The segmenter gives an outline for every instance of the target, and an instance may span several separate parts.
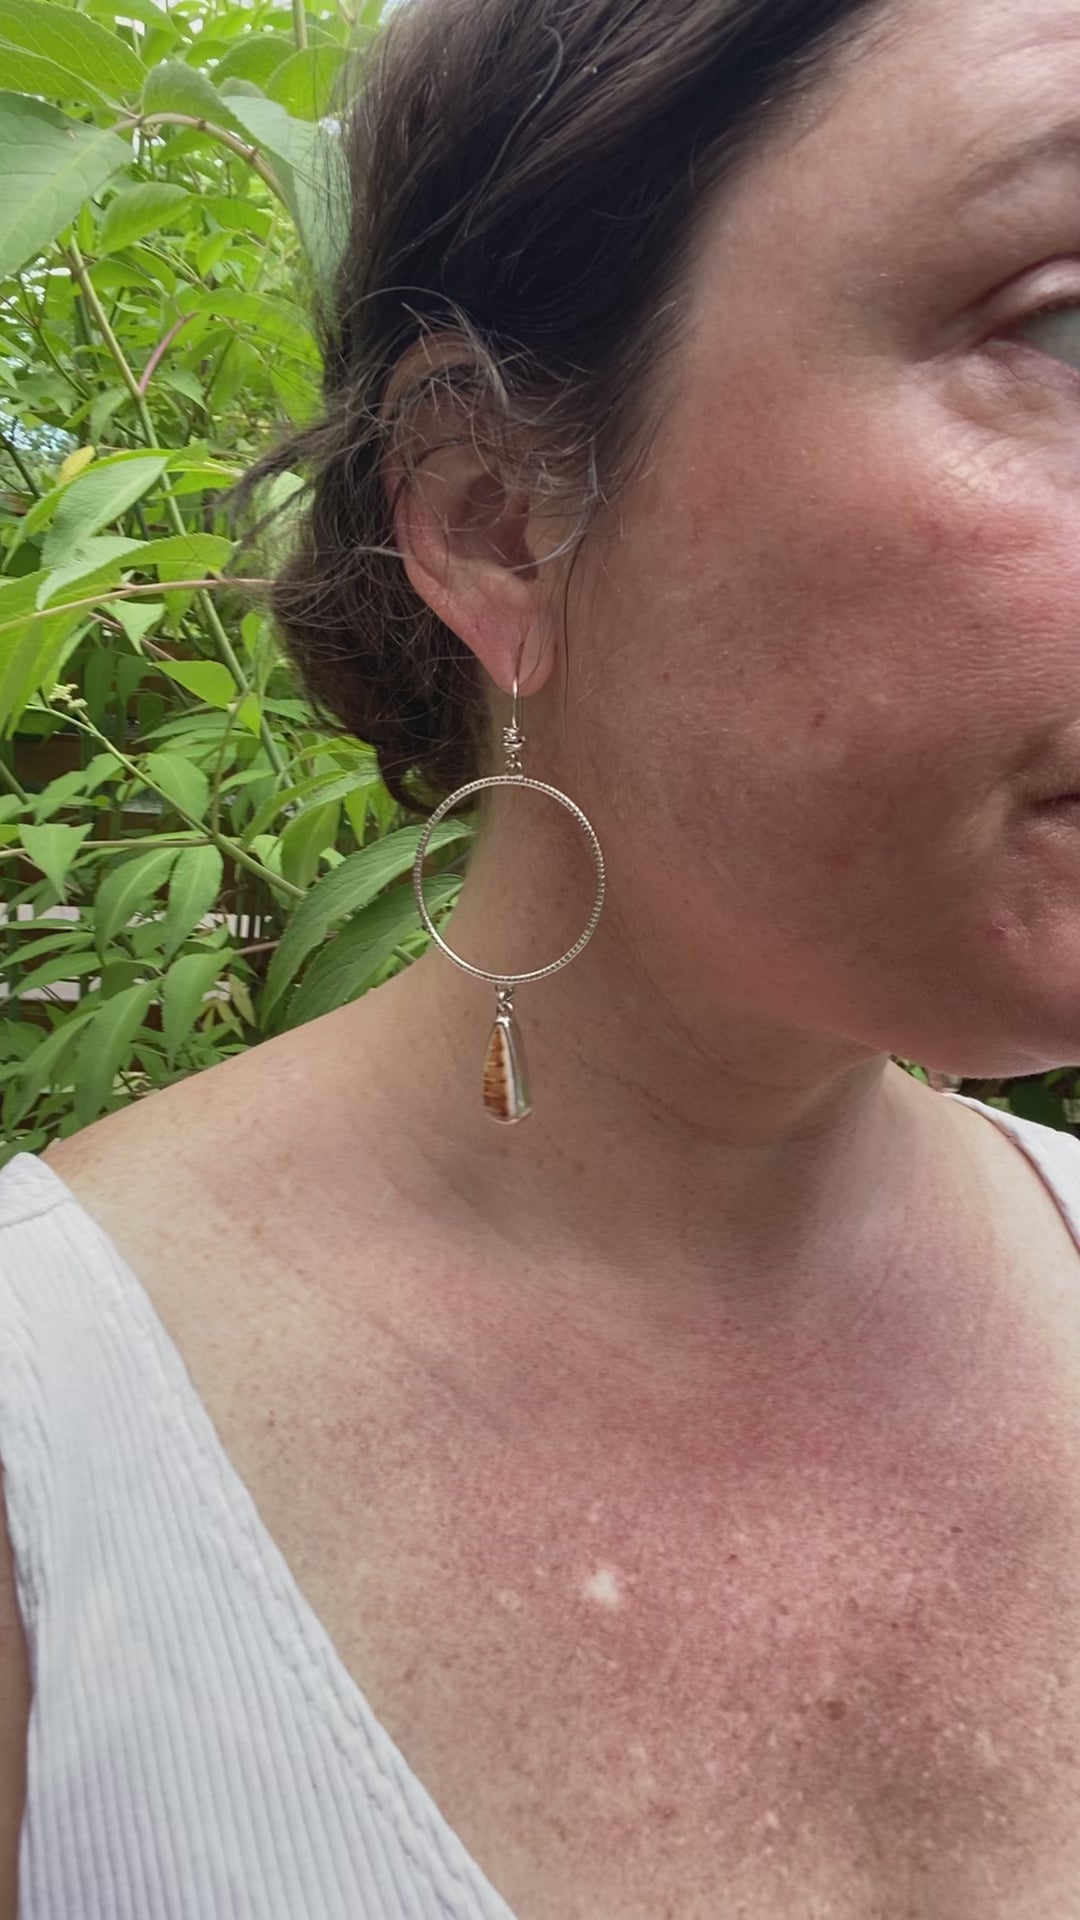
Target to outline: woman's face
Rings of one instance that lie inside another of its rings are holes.
[[[1040,796],[1080,788],[1080,13],[1074,0],[915,0],[880,17],[888,37],[826,85],[810,118],[750,168],[713,213],[696,255],[672,400],[642,468],[583,557],[569,631],[581,740],[625,874],[638,875],[649,921],[680,945],[675,975],[696,967],[752,1013],[968,1075],[1025,1073],[1080,1060],[1080,803],[1040,809]],[[1054,320],[1032,318],[1050,300],[1063,306]]]

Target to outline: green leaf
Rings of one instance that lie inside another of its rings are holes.
[[[57,674],[49,670],[58,665],[73,629],[78,625],[79,616],[60,612],[43,615],[34,614],[34,599],[45,575],[39,570],[0,585],[0,733],[11,731],[27,704],[43,683],[52,684]]]
[[[103,96],[87,81],[76,78],[67,68],[38,53],[13,45],[0,34],[0,70],[6,83],[14,90],[45,95],[55,99],[78,100],[79,104],[101,110],[106,105]]]
[[[263,208],[253,206],[247,198],[218,196],[204,198],[202,202],[203,211],[225,229],[250,235],[261,242],[265,242],[273,228],[273,215]]]
[[[157,848],[130,857],[108,872],[98,888],[93,907],[95,944],[103,959],[112,940],[137,911],[148,911],[157,906],[156,896],[167,878],[177,857],[178,848]]]
[[[144,114],[151,116],[162,113],[179,113],[244,136],[245,129],[210,80],[181,60],[168,60],[152,68],[145,78],[141,103]]]
[[[260,98],[265,97],[263,89],[252,82],[241,77],[232,75],[221,78],[219,83],[217,74],[215,72],[215,84],[219,84],[220,95],[226,99],[233,95],[237,95]]]
[[[86,792],[87,772],[82,769],[74,769],[51,780],[34,799],[34,820],[39,825],[62,807],[69,806],[76,797],[82,798]]]
[[[126,388],[115,385],[102,387],[96,392],[89,411],[88,422],[91,439],[97,443],[103,436],[105,428],[115,412],[129,398]]]
[[[1061,1091],[1056,1093],[1045,1077],[1034,1078],[1027,1077],[1011,1081],[1007,1090],[1010,1111],[1016,1116],[1065,1131],[1070,1131]]]
[[[277,101],[237,98],[232,102],[234,115],[272,162],[307,255],[319,292],[329,291],[349,232],[349,192],[347,171],[339,135],[325,126],[291,117]]]
[[[241,702],[236,715],[237,724],[245,728],[254,735],[258,736],[261,731],[262,707],[260,701],[253,692],[249,692]]]
[[[145,634],[160,621],[165,611],[164,603],[144,599],[124,601],[119,599],[111,604],[110,613],[120,623],[132,644],[141,651],[141,642]]]
[[[345,810],[358,846],[363,845],[373,795],[378,784],[377,779],[359,784],[344,796]]]
[[[43,1042],[26,1058],[11,1085],[4,1103],[4,1131],[10,1133],[20,1122],[47,1086],[54,1091],[65,1084],[63,1069],[66,1057],[96,1009],[88,1008],[77,1011],[64,1011],[58,1024]]]
[[[232,556],[235,543],[219,535],[204,533],[166,536],[145,544],[138,562],[139,571],[155,569],[162,581],[199,577],[206,574],[220,572]]]
[[[295,885],[307,889],[315,879],[323,850],[334,843],[340,821],[340,801],[308,806],[288,823],[281,836],[282,863],[281,870],[284,877]]]
[[[238,289],[215,288],[198,294],[182,296],[186,311],[211,313],[218,320],[239,320],[252,330],[264,352],[268,342],[315,371],[319,363],[318,347],[312,333],[308,316],[299,307],[279,296],[274,298]]]
[[[223,858],[217,846],[211,844],[182,850],[176,862],[170,881],[165,930],[164,952],[169,959],[197,927],[216,901],[221,885],[223,873]]]
[[[46,568],[65,566],[84,541],[125,512],[160,478],[168,463],[167,454],[142,455],[124,463],[96,463],[67,484],[42,548],[42,561]]]
[[[264,1015],[271,1011],[311,950],[323,940],[333,923],[367,905],[378,893],[412,868],[423,828],[408,826],[347,857],[333,871],[323,876],[312,888],[291,917],[268,970],[262,1003]],[[453,841],[471,838],[474,829],[469,822],[451,817],[439,823],[426,849],[429,856]],[[413,900],[413,923],[420,924]]]
[[[25,623],[0,633],[0,733],[11,733],[31,701],[41,688],[55,684],[67,654],[76,642],[80,616],[61,610],[31,617]],[[25,576],[36,586],[41,575]]]
[[[146,543],[123,536],[92,536],[75,544],[66,563],[50,570],[37,591],[36,608],[44,608],[63,588],[106,570],[110,571],[118,584],[121,574],[120,561],[143,548]]]
[[[195,374],[181,367],[165,366],[158,369],[154,377],[156,387],[180,395],[189,402],[201,408],[206,406],[206,397],[202,383]],[[211,239],[229,241],[229,236],[215,234]],[[203,257],[200,251],[199,258],[201,271]]]
[[[112,99],[137,98],[146,71],[136,53],[122,39],[71,7],[51,4],[49,0],[0,0],[0,43],[22,48],[54,62],[69,74],[69,92],[72,98],[84,99],[86,85]],[[7,59],[0,47],[0,70],[8,77]]]
[[[228,979],[228,991],[232,1003],[247,1025],[255,1027],[256,1017],[248,984],[237,976],[231,974]]]
[[[10,92],[0,92],[0,173],[5,185],[0,205],[0,279],[13,272],[51,244],[84,203],[116,170],[131,163],[131,147],[107,129],[76,122],[43,102]]]
[[[290,58],[294,51],[294,41],[283,34],[250,31],[224,55],[215,70],[216,78],[236,77],[248,80],[265,89],[273,74]]]
[[[157,663],[159,670],[185,688],[206,704],[219,709],[227,709],[241,692],[230,670],[220,662],[201,661],[169,662],[162,661]]]
[[[92,821],[79,826],[61,824],[19,825],[19,837],[25,850],[50,881],[60,896],[64,898],[64,884],[65,878],[80,849],[82,842],[91,831]]]
[[[43,569],[0,578],[0,630],[6,629],[14,618],[33,608],[37,589],[44,576]]]
[[[322,806],[336,799],[346,799],[358,790],[366,790],[378,783],[380,777],[376,767],[347,773],[321,772],[289,787],[272,791],[257,809],[242,836],[245,844],[267,829],[276,817],[287,807],[310,798]]]
[[[142,763],[149,777],[178,809],[201,821],[209,803],[209,782],[205,773],[190,760],[175,752],[151,752],[145,756]]]
[[[211,463],[207,461],[186,463],[182,458],[174,457],[170,464],[170,471],[178,476],[173,483],[173,490],[176,495],[212,489],[223,489],[229,487],[239,476],[239,470]]]
[[[417,928],[418,917],[411,887],[398,887],[368,905],[317,955],[288,1006],[288,1026],[294,1028],[352,1001],[371,986],[403,939]],[[432,917],[449,904],[461,889],[460,877],[438,875],[424,882],[424,901]]]
[[[121,766],[112,752],[105,750],[94,755],[88,763],[84,771],[85,789],[87,793],[92,793],[107,779],[120,779],[122,771]]]
[[[66,931],[43,936],[33,941],[25,942],[19,933],[17,950],[0,959],[0,968],[10,973],[18,964],[25,964],[41,955],[78,947],[85,940],[85,931],[80,927],[69,927]],[[14,922],[14,927],[18,928],[31,924],[27,922]],[[9,923],[9,934],[13,923]],[[36,924],[41,925],[42,921],[38,920]]]
[[[74,953],[69,951],[55,956],[20,979],[13,989],[17,997],[22,997],[58,983],[69,983],[85,975],[100,972],[101,964],[98,954],[91,952]]]
[[[140,21],[158,31],[171,31],[174,39],[180,36],[171,28],[166,15],[156,0],[85,0],[85,11],[93,16],[110,20],[131,19]]]
[[[200,951],[184,955],[174,961],[166,973],[163,990],[163,1031],[169,1064],[173,1065],[181,1047],[190,1033],[205,998],[220,976],[223,967],[227,962],[227,955],[217,952]]]
[[[315,121],[323,117],[334,103],[347,57],[346,48],[331,45],[312,46],[295,53],[278,67],[263,89],[269,98],[284,106],[289,114],[304,120]]]
[[[78,604],[82,598],[93,598],[95,590],[112,584],[116,571],[105,568],[57,590],[55,608],[35,611],[33,604],[44,577],[41,571],[25,575],[0,587],[0,732],[10,731],[39,687],[48,689],[56,682],[65,659],[77,642],[80,625],[85,621],[85,609]],[[68,601],[77,602],[74,611],[65,610]]]
[[[121,990],[95,1008],[80,1045],[75,1077],[74,1112],[78,1122],[84,1126],[98,1116],[108,1104],[117,1072],[129,1057],[132,1042],[159,990],[157,981],[144,981]]]
[[[252,843],[251,852],[272,872],[280,875],[280,841],[272,834],[262,834]]]
[[[176,225],[182,209],[185,214],[197,205],[190,192],[178,185],[162,181],[142,184],[121,190],[109,201],[95,242],[98,254],[103,255],[119,250],[163,227]]]
[[[269,380],[282,412],[287,420],[302,424],[311,420],[317,409],[318,399],[318,387],[314,369],[301,368],[277,358],[268,367]]]
[[[9,560],[21,542],[33,538],[49,525],[69,491],[83,475],[79,474],[60,482],[35,502],[20,522],[15,539],[7,552]],[[114,472],[146,457],[145,452],[125,452],[95,460],[93,468],[94,473]]]

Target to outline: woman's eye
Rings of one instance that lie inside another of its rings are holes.
[[[1011,329],[1012,334],[1030,343],[1041,351],[1060,359],[1080,370],[1080,301],[1034,313]]]

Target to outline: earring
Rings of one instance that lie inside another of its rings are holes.
[[[429,818],[421,835],[413,866],[413,887],[422,923],[434,941],[463,970],[496,985],[496,1014],[484,1061],[482,1084],[483,1105],[490,1117],[511,1125],[525,1118],[533,1111],[524,1046],[513,1005],[515,987],[523,983],[544,978],[566,965],[580,953],[594,932],[604,901],[606,881],[603,855],[595,831],[581,808],[557,788],[523,774],[520,755],[526,741],[520,725],[519,681],[514,674],[511,722],[501,730],[506,763],[504,773],[477,779],[454,791]],[[588,839],[596,872],[596,892],[590,921],[576,943],[559,959],[541,969],[515,974],[502,974],[481,969],[462,959],[443,939],[432,922],[423,899],[422,872],[425,853],[435,828],[448,811],[472,794],[484,788],[499,786],[534,789],[558,801],[575,817]]]

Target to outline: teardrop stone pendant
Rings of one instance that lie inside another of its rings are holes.
[[[512,991],[500,987],[497,991],[497,1013],[485,1057],[483,1083],[484,1105],[490,1116],[499,1122],[511,1124],[526,1118],[533,1110],[528,1088],[528,1077],[523,1040],[513,1012]]]

